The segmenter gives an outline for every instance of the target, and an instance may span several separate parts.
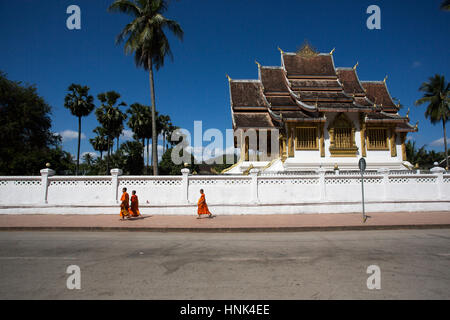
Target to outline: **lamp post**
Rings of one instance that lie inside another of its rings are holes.
[[[364,224],[366,220],[365,210],[364,197],[364,177],[363,175],[366,168],[366,162],[364,158],[360,158],[358,165],[360,170],[361,176],[362,203],[363,221]]]

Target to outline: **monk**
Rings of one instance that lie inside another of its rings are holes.
[[[132,217],[136,217],[140,216],[139,207],[139,203],[137,195],[135,190],[132,191],[131,202],[131,206],[130,210],[129,210]]]
[[[121,199],[120,209],[121,207],[120,214],[121,220],[125,220],[124,219],[126,216],[128,218],[130,213],[129,210],[129,194],[125,191],[127,191],[127,188],[123,188],[122,191],[123,192],[120,201]]]
[[[209,218],[213,217],[209,210],[207,205],[206,202],[204,191],[203,189],[200,189],[200,193],[201,195],[198,201],[198,219],[202,218],[201,217],[201,215],[205,215],[205,214],[209,215]]]

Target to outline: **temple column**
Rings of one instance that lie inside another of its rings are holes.
[[[397,156],[396,143],[396,134],[394,128],[391,128],[390,131],[390,145],[391,157],[395,157]]]
[[[360,127],[361,149],[361,153],[362,157],[366,157],[367,156],[366,145],[366,137],[365,139],[366,133],[366,125],[364,121],[364,114],[361,113],[360,116]]]
[[[288,136],[288,157],[294,157],[295,153],[294,148],[294,134],[293,129],[291,124],[287,124]]]
[[[406,137],[406,133],[402,132],[400,135],[401,142],[402,154],[402,161],[407,161],[406,148],[405,143]]]
[[[320,140],[319,141],[320,155],[321,157],[325,157],[325,151],[324,134],[324,123],[321,123],[319,127]]]

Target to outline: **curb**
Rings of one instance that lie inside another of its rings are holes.
[[[317,226],[293,227],[238,227],[232,228],[226,227],[210,228],[166,227],[53,227],[49,226],[37,227],[24,226],[8,227],[0,226],[0,231],[70,231],[107,232],[127,231],[144,232],[161,232],[165,233],[172,232],[217,233],[238,233],[279,232],[285,232],[338,231],[359,231],[382,230],[407,230],[430,229],[450,229],[450,224],[424,224],[422,225],[392,225],[350,226],[325,226],[321,227]]]

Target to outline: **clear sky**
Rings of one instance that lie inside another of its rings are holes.
[[[443,150],[442,125],[433,126],[424,117],[425,106],[415,107],[413,102],[422,95],[418,90],[421,83],[436,73],[443,74],[450,81],[450,12],[439,11],[440,0],[407,1],[399,0],[380,1],[284,0],[273,1],[253,0],[181,0],[171,2],[166,16],[179,22],[185,33],[183,43],[169,35],[175,61],[168,59],[164,67],[156,73],[156,98],[158,112],[170,115],[174,124],[192,131],[194,120],[203,120],[203,129],[217,128],[223,131],[231,126],[229,91],[225,73],[236,79],[257,79],[256,60],[263,65],[280,66],[278,46],[285,51],[295,51],[306,39],[321,52],[328,52],[335,48],[334,56],[336,67],[351,67],[358,61],[358,73],[360,80],[381,80],[388,74],[388,87],[392,96],[400,99],[406,108],[400,112],[403,116],[409,106],[411,122],[419,121],[419,133],[408,134],[420,146],[427,144],[430,149]],[[129,20],[127,15],[108,13],[106,9],[113,0],[22,0],[12,1],[0,0],[0,68],[13,80],[19,80],[36,85],[39,93],[53,108],[53,132],[66,132],[63,147],[72,154],[76,153],[76,136],[70,139],[71,131],[77,131],[77,121],[63,105],[68,86],[73,82],[89,86],[93,95],[110,90],[116,90],[129,105],[135,102],[150,105],[148,73],[136,68],[132,57],[123,55],[123,47],[115,45],[115,37]],[[98,125],[94,112],[83,120],[81,152],[93,151],[88,139],[94,136],[92,129]],[[367,7],[374,4],[381,8],[381,30],[370,30],[366,27]],[[66,29],[67,7],[74,4],[81,8],[81,30]]]

